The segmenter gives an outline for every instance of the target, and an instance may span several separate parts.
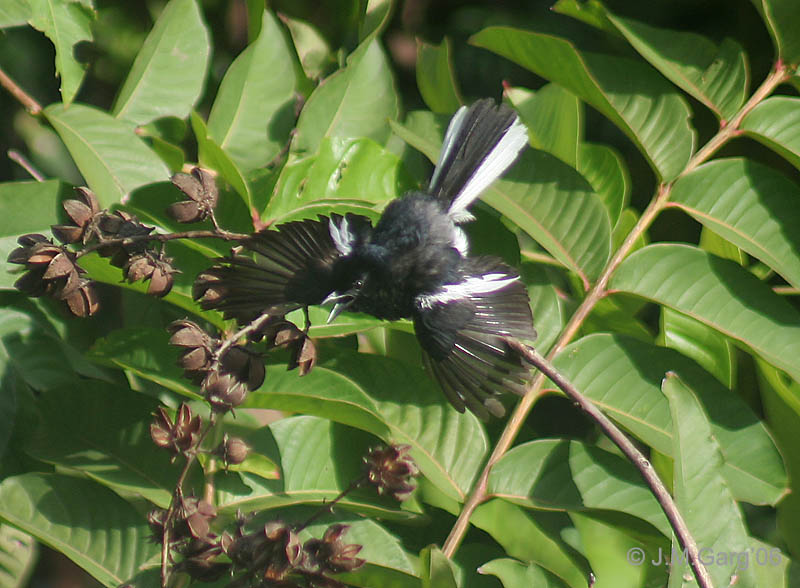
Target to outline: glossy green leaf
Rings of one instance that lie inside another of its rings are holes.
[[[766,99],[755,106],[744,118],[740,128],[748,135],[759,141],[785,158],[796,167],[800,169],[800,98],[784,96],[775,96]]]
[[[612,231],[612,251],[618,250],[639,220],[640,214],[634,209],[629,207],[623,209]],[[636,251],[648,244],[649,240],[646,233],[639,236],[635,241],[632,247],[632,251]]]
[[[436,545],[430,545],[422,550],[420,557],[420,563],[422,571],[422,588],[457,588],[457,583],[454,574],[451,562]]]
[[[583,563],[579,563],[576,553],[566,546],[562,538],[542,525],[520,507],[500,499],[492,499],[478,507],[471,518],[471,523],[489,533],[505,550],[511,556],[523,561],[536,564],[549,571],[571,588],[588,588],[588,571]]]
[[[210,137],[205,123],[198,113],[193,111],[190,116],[192,128],[198,144],[198,156],[201,166],[215,170],[242,198],[250,211],[253,199],[250,187],[241,171],[228,154]]]
[[[562,588],[564,584],[535,564],[524,564],[516,560],[508,558],[494,559],[480,567],[478,571],[482,574],[493,575],[500,579],[504,588]]]
[[[0,28],[20,26],[26,24],[31,17],[31,7],[28,0],[6,0],[0,7]]]
[[[28,0],[31,13],[30,22],[33,27],[42,32],[49,38],[55,47],[55,63],[56,73],[61,79],[61,92],[62,100],[65,105],[71,104],[81,85],[85,72],[85,66],[76,60],[74,53],[74,46],[83,41],[92,41],[91,22],[95,13],[86,6],[71,0]]]
[[[371,39],[375,38],[384,31],[392,14],[393,3],[392,0],[368,0],[360,5],[365,7],[359,23],[359,41],[364,42],[367,38]]]
[[[673,244],[658,244],[645,247],[624,260],[610,282],[610,289],[631,293],[671,307],[712,327],[745,346],[794,377],[800,380],[800,313],[749,272],[734,262],[716,257],[692,246]]]
[[[765,263],[780,274],[795,287],[800,287],[800,208],[796,205],[800,198],[800,187],[772,168],[744,159],[721,159],[702,165],[676,182],[671,193],[671,203],[681,208],[724,238]]]
[[[234,60],[223,79],[208,118],[208,134],[231,158],[240,170],[245,173],[270,162],[289,140],[289,133],[294,123],[294,99],[295,83],[294,58],[276,18],[269,12],[265,10],[259,37]]]
[[[277,15],[286,26],[290,34],[302,68],[306,76],[312,80],[317,80],[331,67],[336,63],[328,42],[316,28],[308,22],[282,14]]]
[[[321,504],[331,501],[362,476],[362,457],[377,443],[372,435],[314,416],[297,416],[278,421],[247,436],[246,440],[253,450],[280,466],[280,476],[275,480],[240,471],[238,476],[217,477],[217,506],[221,511],[233,514],[238,510],[245,512],[278,509],[301,504]],[[399,510],[399,503],[388,497],[379,498],[373,487],[368,485],[350,493],[338,503],[337,509],[357,512],[366,516],[393,519],[407,519],[413,517],[413,513]]]
[[[167,167],[158,157],[135,133],[133,124],[114,118],[102,111],[92,107],[76,103],[67,108],[57,103],[44,109],[44,114],[62,139],[89,186],[96,194],[103,207],[122,201],[129,192],[142,185],[167,179],[170,175]]]
[[[29,473],[5,479],[0,486],[0,517],[64,554],[106,586],[117,586],[131,579],[145,562],[156,559],[159,548],[149,540],[150,532],[143,515],[127,502],[109,490],[91,481],[54,474]]]
[[[522,121],[527,127],[531,146],[552,154],[573,167],[577,167],[579,143],[583,133],[583,112],[581,103],[575,95],[555,84],[548,84],[534,92],[520,88],[511,88],[506,90],[506,95],[518,112]]]
[[[713,111],[719,119],[730,120],[746,100],[749,82],[748,67],[743,49],[737,42],[727,38],[718,47],[705,37],[692,33],[658,28],[633,20],[620,17],[607,12],[607,17],[638,53],[672,82]]]
[[[273,194],[264,213],[264,218],[269,219],[284,217],[290,212],[315,203],[321,199],[354,199],[364,203],[383,204],[399,196],[412,187],[413,182],[404,169],[400,159],[370,139],[322,138],[317,154],[287,164],[282,170]]]
[[[725,338],[720,336],[718,332],[690,317],[664,306],[661,310],[661,331],[660,335],[661,343],[680,352],[684,355],[693,359],[707,371],[718,379],[726,388],[733,389],[735,384],[736,368],[736,352],[734,346]]]
[[[579,51],[568,41],[552,36],[505,27],[489,27],[471,38],[472,43],[493,51],[564,87],[597,109],[621,129],[644,154],[661,180],[668,181],[677,176],[688,161],[694,148],[695,133],[689,125],[690,110],[683,98],[662,78],[647,66],[629,59]],[[620,71],[627,72],[624,77],[619,76]]]
[[[699,244],[701,249],[718,256],[734,261],[740,265],[745,266],[749,264],[749,258],[741,249],[726,240],[706,226],[704,226],[701,231]]]
[[[774,504],[785,494],[786,475],[780,455],[764,425],[740,398],[725,388],[713,377],[688,358],[673,350],[648,344],[628,337],[606,334],[593,334],[576,341],[564,349],[554,360],[554,365],[565,374],[576,387],[612,418],[648,445],[662,453],[672,455],[672,426],[667,402],[660,390],[661,381],[667,371],[673,370],[698,392],[710,417],[713,431],[722,449],[725,461],[723,472],[737,499],[757,504]]]
[[[68,196],[70,192],[66,185],[56,180],[49,180],[44,182],[29,181],[0,183],[0,259],[4,263],[0,275],[0,288],[5,289],[12,288],[15,281],[20,277],[24,266],[5,263],[10,253],[18,247],[17,238],[22,235],[31,233],[50,234],[50,225],[59,223],[60,203],[63,198]]]
[[[786,63],[795,65],[800,63],[800,33],[794,25],[800,18],[800,4],[792,0],[751,0],[761,15],[773,41],[778,59]]]
[[[488,483],[488,492],[493,495],[530,508],[557,509],[580,511],[593,509],[623,512],[647,521],[664,534],[670,536],[670,526],[659,505],[635,468],[625,459],[618,455],[574,441],[543,439],[522,444],[510,450],[492,468]]]
[[[683,515],[690,532],[697,543],[707,553],[746,553],[750,542],[743,517],[723,474],[723,459],[721,451],[714,437],[706,414],[693,390],[687,387],[677,374],[670,372],[665,378],[662,388],[669,401],[675,432],[673,439],[674,471],[674,494],[677,507]],[[756,586],[752,566],[740,566],[736,558],[725,561],[714,560],[713,565],[705,566],[716,586],[724,586],[735,572],[743,586]],[[674,565],[671,574],[679,574],[685,571]]]
[[[524,263],[520,268],[522,279],[526,284],[530,300],[534,323],[538,335],[535,341],[536,349],[545,354],[555,342],[565,323],[565,316],[555,288],[549,282],[546,274],[539,265],[531,263]]]
[[[586,287],[602,271],[610,252],[610,224],[608,214],[600,201],[592,192],[591,186],[571,167],[549,154],[539,150],[527,149],[503,179],[494,183],[481,197],[484,202],[502,214],[533,238],[561,263],[578,274]],[[438,157],[438,149],[434,148],[433,137],[422,136],[398,124],[393,124],[394,131],[434,162]]]
[[[151,439],[149,428],[158,405],[157,401],[123,387],[86,380],[81,387],[61,388],[40,395],[37,403],[42,416],[40,429],[25,450],[38,459],[68,469],[77,471],[125,496],[139,496],[162,507],[167,507],[175,484],[176,475],[168,453],[155,447]],[[102,413],[102,420],[96,417]]]
[[[451,50],[449,41],[446,39],[439,45],[430,44],[417,39],[417,52],[416,75],[417,85],[425,103],[434,113],[445,114],[452,114],[460,107],[461,103],[450,55]]]
[[[586,143],[581,143],[579,147],[577,169],[588,181],[605,206],[609,214],[612,227],[616,225],[620,216],[629,203],[631,188],[631,181],[627,167],[621,155],[614,149],[605,145]]]
[[[327,77],[310,96],[298,120],[296,134],[292,144],[293,152],[315,153],[324,137],[352,138],[367,137],[381,144],[389,137],[388,119],[397,119],[399,112],[398,100],[391,71],[384,52],[378,41],[374,40],[359,47],[348,59],[346,67]]]
[[[381,356],[341,351],[323,358],[313,371],[300,379],[295,372],[286,372],[280,365],[270,368],[264,385],[247,399],[247,406],[300,412],[327,418],[369,432],[385,441],[412,445],[411,453],[424,475],[449,496],[462,501],[480,468],[487,449],[487,439],[479,421],[471,413],[459,414],[446,401],[436,385],[421,369]]]
[[[164,8],[140,49],[116,100],[112,113],[116,117],[131,121],[140,125],[165,116],[187,117],[204,89],[210,54],[210,38],[196,0],[171,0]]]
[[[38,547],[34,537],[7,524],[0,524],[0,588],[21,588],[28,585],[28,580],[37,562]]]

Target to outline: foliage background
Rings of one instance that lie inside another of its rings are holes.
[[[610,288],[632,293],[605,300],[581,323],[580,340],[557,358],[555,363],[646,447],[660,475],[673,483],[700,544],[717,550],[780,549],[780,566],[752,565],[737,585],[780,586],[800,583],[790,559],[800,556],[799,507],[793,494],[776,506],[798,470],[798,323],[797,151],[792,135],[796,104],[787,101],[748,137],[729,141],[713,157],[726,160],[675,191],[682,205],[661,210],[646,235],[648,241],[698,244],[700,249],[670,249],[676,261],[658,274],[666,249],[650,249],[618,272]],[[10,289],[14,276],[4,275],[2,328],[4,370],[2,395],[0,516],[75,560],[107,586],[127,579],[148,557],[127,555],[128,545],[144,545],[143,515],[150,501],[162,505],[175,473],[149,444],[145,425],[158,400],[171,405],[192,392],[176,373],[162,326],[194,309],[185,291],[213,251],[201,245],[171,249],[186,271],[174,294],[161,303],[116,285],[120,277],[101,263],[87,266],[93,278],[106,282],[101,315],[82,323],[67,318],[49,301],[29,301]],[[473,229],[474,250],[523,261],[535,305],[540,351],[546,351],[585,295],[579,273],[594,281],[608,259],[580,224],[598,222],[597,178],[573,161],[593,185],[583,190],[561,162],[581,143],[612,146],[620,156],[609,175],[618,181],[604,202],[612,220],[630,205],[612,240],[616,247],[657,192],[660,179],[647,160],[658,146],[681,145],[675,137],[638,148],[610,119],[556,86],[547,86],[560,72],[503,58],[497,29],[478,42],[469,38],[490,26],[507,26],[565,37],[581,50],[645,63],[624,39],[553,11],[546,2],[406,2],[396,6],[381,36],[390,69],[379,74],[398,98],[387,114],[402,126],[377,125],[372,142],[358,142],[363,167],[350,163],[348,190],[326,196],[378,202],[424,180],[431,166],[421,153],[437,145],[435,118],[417,111],[453,112],[440,68],[415,70],[418,54],[415,37],[436,45],[448,38],[454,74],[462,100],[500,95],[504,81],[513,89],[508,93],[537,137],[525,186],[548,186],[539,169],[572,186],[550,195],[565,226],[556,243],[574,240],[574,252],[590,260],[575,266],[552,258],[554,247],[532,228],[544,203],[510,190],[510,201],[533,207],[527,224],[489,197]],[[340,516],[367,515],[358,531],[373,547],[371,567],[352,582],[363,586],[419,585],[426,573],[417,557],[427,544],[443,544],[476,473],[504,426],[453,415],[421,374],[414,394],[398,383],[382,396],[368,377],[394,382],[418,360],[406,332],[380,328],[325,342],[322,367],[303,381],[275,366],[251,405],[316,415],[280,420],[265,433],[244,413],[235,423],[282,468],[282,486],[248,472],[227,474],[218,481],[222,505],[280,509],[281,516],[303,517],[303,507],[335,495],[355,469],[351,447],[411,435],[426,478],[414,503],[404,509],[356,496]],[[666,569],[627,564],[626,551],[641,546],[651,555],[670,546],[670,533],[643,484],[587,420],[559,395],[542,395],[520,432],[516,447],[494,471],[490,494],[497,497],[481,507],[455,560],[458,581],[467,586],[584,585],[591,569],[599,586],[662,586],[668,581]],[[11,249],[16,236],[57,222],[58,200],[69,196],[68,185],[92,184],[106,206],[118,201],[121,190],[98,190],[63,129],[71,110],[53,110],[49,122],[31,116],[5,91],[0,94],[0,147],[23,152],[46,175],[64,183],[30,184],[26,172],[4,156],[0,161],[3,252]],[[774,66],[775,48],[756,6],[791,10],[791,2],[663,2],[606,2],[611,13],[663,29],[698,33],[718,46],[731,37],[746,54],[750,96]],[[90,9],[94,42],[77,44],[74,55],[91,64],[74,100],[110,112],[140,48],[166,3],[97,2]],[[231,229],[248,229],[247,201],[269,218],[296,215],[290,197],[303,176],[323,187],[337,165],[302,163],[304,144],[314,155],[321,126],[311,121],[298,131],[294,174],[246,161],[235,140],[227,149],[247,184],[226,191],[228,209],[222,214]],[[210,121],[226,71],[250,42],[248,10],[259,15],[258,2],[211,2],[200,3],[211,49],[204,87],[195,90],[199,119]],[[61,102],[52,42],[30,26],[5,27],[0,38],[0,67],[44,106]],[[360,7],[357,2],[275,2],[270,9],[314,25],[331,50],[319,62],[327,75],[359,46]],[[198,118],[188,125],[172,120],[145,129],[149,144],[173,168],[178,146],[187,160],[224,167],[212,146],[198,146]],[[33,557],[33,541],[4,524],[2,550],[16,556],[1,564],[14,586]],[[127,204],[145,220],[170,229],[158,206],[177,197],[163,184],[136,190]],[[681,91],[699,149],[719,131],[718,119],[700,100]],[[615,69],[616,91],[636,93],[639,69]],[[375,323],[356,318],[317,335],[361,331]],[[763,212],[733,228],[737,201]],[[680,490],[701,463],[714,465],[681,499]],[[695,221],[703,196],[720,226]],[[358,343],[405,364],[351,354]],[[656,129],[665,133],[685,125],[651,113]],[[118,160],[156,168],[165,163],[140,160],[121,147]],[[751,279],[704,251],[733,260],[759,279]],[[386,191],[370,182],[376,168],[392,179]],[[451,573],[434,554],[427,573]],[[358,410],[348,413],[336,401],[349,394]],[[786,133],[771,142],[763,140],[769,125]],[[378,86],[365,84],[358,98],[368,102]],[[790,473],[789,483],[769,435],[774,437]],[[342,375],[357,381],[353,388],[329,383]],[[720,564],[713,571],[723,583],[733,569]],[[308,97],[315,83],[298,81],[297,89]],[[681,297],[696,287],[712,299]],[[557,208],[572,197],[584,204],[567,210]],[[796,97],[794,83],[786,83],[777,92]],[[681,377],[663,386],[659,385],[669,369]],[[278,61],[262,64],[269,83]],[[721,529],[698,516],[698,511],[726,524]],[[672,436],[668,423],[692,423]],[[702,282],[704,268],[724,283]],[[62,511],[47,510],[48,499],[62,501]],[[314,208],[314,213],[345,205],[339,201]],[[734,309],[713,317],[722,300]],[[253,115],[266,96],[253,95]],[[501,224],[494,208],[516,222]],[[23,545],[29,559],[6,546]],[[420,427],[412,433],[398,424],[410,422]],[[87,509],[87,497],[106,514]],[[152,567],[138,581],[152,582]],[[237,173],[222,176],[237,186]],[[320,439],[298,447],[296,439]],[[545,47],[532,52],[552,58]]]

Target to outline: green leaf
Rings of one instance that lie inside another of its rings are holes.
[[[736,351],[732,344],[725,338],[720,336],[718,332],[690,317],[664,306],[661,310],[661,332],[662,344],[676,350],[698,362],[704,369],[714,376],[728,389],[733,389],[735,384],[736,368]]]
[[[42,182],[29,181],[0,183],[0,260],[4,261],[0,274],[0,288],[5,289],[11,288],[16,280],[20,278],[24,266],[5,263],[10,252],[18,247],[17,238],[21,235],[31,233],[50,234],[50,225],[59,223],[60,201],[70,193],[66,185],[56,180],[49,180]]]
[[[286,26],[292,38],[294,47],[305,75],[311,80],[318,80],[335,62],[329,44],[322,34],[312,25],[305,21],[282,14],[277,15]]]
[[[579,563],[575,553],[566,545],[558,534],[551,532],[520,507],[499,499],[493,499],[483,504],[476,509],[471,519],[471,523],[489,533],[505,550],[509,555],[523,561],[534,563],[551,572],[567,585],[573,588],[588,588],[588,574],[584,562]]]
[[[634,209],[629,207],[623,209],[612,231],[612,251],[617,251],[624,242],[631,231],[639,220],[639,213]],[[647,245],[649,241],[647,234],[643,232],[635,241],[632,247],[632,252],[640,249]]]
[[[621,129],[643,153],[661,181],[669,181],[677,176],[689,160],[695,145],[695,133],[689,124],[690,110],[683,98],[662,78],[650,68],[636,61],[624,58],[578,51],[570,42],[553,36],[505,27],[488,27],[471,38],[471,43],[493,51],[562,86],[598,110]],[[618,74],[622,71],[626,72],[625,77]]]
[[[0,28],[5,28],[25,25],[31,17],[31,7],[28,0],[6,0],[0,7]]]
[[[537,337],[535,342],[537,350],[545,354],[555,342],[565,323],[564,313],[559,300],[558,294],[555,288],[550,282],[547,275],[539,265],[531,263],[523,263],[520,269],[522,280],[526,284],[531,306]]]
[[[516,560],[508,558],[503,558],[490,561],[479,568],[479,573],[496,576],[501,580],[504,588],[560,588],[565,585],[536,564],[524,564]]]
[[[116,119],[104,112],[92,107],[76,103],[67,108],[60,104],[54,104],[44,109],[44,114],[62,139],[89,186],[96,194],[102,206],[106,207],[123,200],[128,193],[142,185],[167,179],[170,171],[153,151],[147,147],[135,133],[133,124]]]
[[[193,111],[190,116],[192,128],[198,144],[198,158],[201,166],[210,168],[218,172],[242,198],[246,206],[251,210],[253,205],[253,199],[250,187],[241,171],[228,154],[209,136],[206,124],[197,112]]]
[[[777,54],[777,59],[792,65],[797,65],[800,61],[800,35],[797,29],[793,24],[800,20],[800,5],[793,0],[751,0],[759,12],[772,38]]]
[[[420,555],[420,563],[422,571],[422,588],[457,588],[457,585],[451,562],[436,545],[431,545],[424,548]]]
[[[605,145],[586,143],[581,143],[579,147],[577,170],[586,178],[609,212],[612,228],[616,225],[620,216],[629,203],[631,188],[631,179],[626,165],[621,155],[614,149]]]
[[[439,45],[430,44],[418,39],[417,44],[417,52],[416,75],[417,85],[425,103],[434,113],[443,114],[452,114],[460,107],[461,103],[450,55],[450,42],[446,39]]]
[[[296,82],[294,67],[294,57],[285,39],[284,34],[276,19],[269,11],[264,11],[260,35],[232,63],[223,79],[208,118],[208,134],[231,158],[243,173],[265,165],[278,154],[289,139],[289,133],[294,123],[294,94]]]
[[[196,0],[171,0],[164,8],[140,49],[116,100],[112,113],[116,117],[128,120],[140,125],[165,116],[187,117],[204,89],[210,54],[210,38]]]
[[[0,588],[21,588],[28,585],[28,580],[37,562],[38,547],[34,538],[30,535],[6,524],[0,524]]]
[[[713,377],[688,358],[673,350],[648,344],[628,337],[606,334],[593,334],[568,345],[552,362],[580,390],[613,419],[657,451],[668,455],[672,453],[672,425],[668,406],[660,388],[664,373],[670,370],[680,373],[683,379],[701,394],[701,398],[710,416],[714,434],[720,443],[725,460],[724,474],[737,498],[755,504],[775,504],[786,492],[786,475],[781,458],[768,431],[742,399],[725,388]]]
[[[175,484],[176,475],[168,453],[155,447],[150,436],[149,427],[159,402],[125,388],[86,379],[81,386],[57,389],[41,394],[37,403],[42,416],[40,429],[26,448],[27,452],[38,459],[68,469],[75,470],[125,496],[139,496],[162,507],[167,507]]]
[[[95,13],[80,3],[69,0],[28,0],[31,12],[30,22],[33,27],[42,32],[49,38],[55,47],[55,61],[56,73],[61,77],[61,94],[64,105],[71,104],[81,85],[85,72],[85,66],[77,61],[74,56],[74,46],[82,41],[92,41],[92,34],[90,25]]]
[[[583,133],[583,113],[581,103],[575,95],[555,84],[547,84],[535,92],[520,88],[511,88],[506,90],[506,95],[518,112],[523,123],[527,126],[530,143],[532,147],[551,153],[573,168],[577,167],[579,143]]]
[[[157,557],[159,548],[149,540],[150,532],[144,517],[127,502],[109,490],[91,481],[54,474],[29,473],[5,479],[0,486],[0,517],[70,558],[106,586],[117,586],[132,578],[144,563]]]
[[[372,435],[321,418],[310,416],[297,416],[276,421],[267,428],[261,428],[244,437],[252,449],[280,467],[279,479],[266,479],[262,476],[240,471],[238,476],[217,477],[217,504],[220,511],[232,514],[239,510],[245,512],[278,509],[301,504],[321,505],[334,499],[364,474],[362,458],[377,442]],[[337,508],[360,513],[366,516],[388,519],[407,519],[415,517],[414,513],[400,510],[398,502],[388,497],[379,498],[371,485],[347,494],[338,504]]]
[[[796,167],[800,169],[800,98],[784,96],[773,96],[756,105],[744,118],[740,128],[747,134],[765,145],[786,159]]]
[[[482,195],[481,200],[502,214],[533,238],[560,262],[579,275],[585,286],[602,271],[610,252],[610,224],[608,214],[599,200],[592,192],[591,186],[571,167],[549,154],[539,150],[527,149],[504,178],[496,182]],[[421,151],[432,161],[437,161],[441,141],[434,147],[433,138],[424,137],[401,125],[393,123],[392,128],[402,138]]]
[[[367,0],[366,5],[359,23],[359,41],[362,42],[368,39],[374,39],[384,31],[389,22],[389,18],[392,14],[393,3],[392,0]],[[360,4],[364,7],[364,2]]]
[[[675,244],[658,244],[645,247],[624,260],[610,282],[610,289],[631,293],[671,307],[701,321],[745,346],[794,377],[800,380],[800,313],[749,272],[734,262],[716,257],[691,246]]]
[[[324,80],[311,95],[299,117],[296,134],[292,144],[292,150],[303,153],[315,153],[324,137],[352,138],[357,137],[368,137],[379,143],[385,142],[389,135],[388,119],[397,119],[399,112],[399,104],[390,68],[383,50],[376,39],[360,46],[349,58],[345,67]]]
[[[792,285],[800,288],[800,209],[796,204],[800,197],[800,187],[781,174],[764,165],[738,158],[716,160],[703,165],[676,181],[671,194],[671,203],[685,211],[725,239],[762,261],[784,277]]]
[[[723,458],[719,447],[713,435],[707,416],[694,392],[684,384],[677,374],[669,372],[664,380],[662,388],[670,403],[670,410],[675,428],[673,440],[674,470],[674,491],[676,504],[698,546],[708,553],[746,553],[750,543],[742,514],[723,475]],[[744,586],[756,586],[752,566],[741,566],[735,557],[724,561],[714,560],[713,565],[705,566],[716,586],[724,586],[735,572]],[[676,566],[670,572],[676,575],[686,571]]]
[[[738,43],[726,37],[719,47],[703,36],[693,33],[658,28],[606,12],[607,17],[638,53],[672,82],[713,111],[717,117],[723,120],[730,120],[743,104],[746,97],[749,83],[748,66],[743,49]]]
[[[574,511],[603,510],[623,512],[647,521],[666,536],[670,536],[670,526],[659,505],[635,468],[625,459],[618,455],[574,441],[551,439],[543,439],[516,446],[504,455],[491,470],[487,489],[490,494],[530,508],[551,509],[562,509]]]
[[[322,138],[317,154],[287,164],[282,170],[273,194],[264,213],[264,218],[269,219],[284,217],[290,212],[306,206],[322,199],[357,199],[365,203],[383,204],[398,197],[413,186],[413,182],[406,172],[399,158],[370,139]]]
[[[447,403],[439,389],[420,368],[381,356],[340,351],[324,359],[306,376],[299,378],[296,373],[283,371],[279,367],[269,368],[265,384],[247,399],[246,406],[306,413],[326,418],[369,432],[385,441],[412,445],[411,454],[426,477],[450,497],[463,501],[477,474],[487,450],[486,435],[476,417],[470,413],[459,414]],[[459,448],[458,452],[451,451],[456,444]]]

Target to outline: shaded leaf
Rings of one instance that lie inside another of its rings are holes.
[[[420,555],[420,566],[422,570],[422,588],[457,588],[457,584],[450,561],[436,545],[430,545],[423,549]]]
[[[723,457],[714,437],[706,415],[697,397],[681,380],[676,373],[667,373],[662,388],[670,403],[670,410],[675,428],[673,440],[674,470],[674,494],[677,507],[683,515],[695,541],[708,553],[745,553],[749,547],[749,539],[742,514],[722,473]],[[725,586],[735,572],[744,586],[756,586],[752,567],[739,565],[738,559],[732,558],[726,561],[714,560],[713,565],[705,566],[716,585]],[[688,566],[672,566],[671,575],[682,575]]]
[[[430,44],[417,39],[416,79],[418,88],[426,105],[436,114],[453,114],[461,105],[450,54],[450,42],[446,39],[439,45]]]
[[[540,588],[562,588],[563,583],[535,564],[524,564],[516,560],[508,558],[494,559],[480,567],[478,571],[482,574],[493,575],[500,579],[504,588],[529,588],[533,586]]]
[[[688,161],[694,148],[695,133],[689,125],[690,110],[683,98],[662,78],[647,66],[629,59],[579,51],[568,41],[552,36],[505,27],[488,27],[472,37],[471,43],[491,50],[564,87],[597,109],[621,129],[644,154],[661,180],[668,181],[678,175]],[[626,71],[626,76],[620,76],[619,71]]]
[[[208,133],[215,143],[224,150],[243,173],[265,165],[274,158],[287,142],[295,117],[294,93],[295,85],[294,58],[276,19],[269,11],[264,11],[260,34],[231,64],[223,79],[208,118]]]
[[[96,108],[76,103],[67,108],[60,104],[54,104],[44,109],[44,114],[60,136],[89,186],[96,194],[102,206],[106,207],[123,200],[129,192],[142,185],[167,179],[170,171],[153,151],[135,134],[133,124],[116,119]]]
[[[579,100],[575,95],[555,84],[548,84],[534,92],[520,88],[511,88],[506,90],[505,94],[518,112],[523,123],[527,126],[530,143],[532,147],[551,153],[572,167],[577,167],[579,143],[583,133],[583,111]]]
[[[673,350],[648,344],[628,337],[606,334],[593,334],[568,345],[554,360],[554,365],[566,375],[572,383],[612,418],[650,446],[662,453],[672,455],[672,424],[667,402],[660,390],[663,374],[670,370],[680,373],[683,379],[698,392],[711,419],[713,433],[721,446],[725,461],[723,472],[737,499],[757,504],[774,504],[785,494],[786,476],[780,455],[765,427],[739,396],[726,389],[714,378],[691,360]]]
[[[154,119],[169,116],[185,118],[198,100],[203,90],[209,62],[210,48],[209,33],[202,19],[196,0],[171,0],[162,11],[138,53],[112,109],[112,115],[141,125]]]
[[[619,153],[612,148],[605,145],[586,143],[581,143],[579,147],[577,169],[588,181],[605,206],[609,214],[612,227],[615,227],[620,216],[629,203],[631,188],[631,181],[627,166]]]
[[[800,60],[800,34],[794,25],[800,18],[800,5],[792,0],[751,0],[759,12],[772,38],[777,54],[777,58],[787,63],[796,65]]]
[[[81,85],[85,72],[85,66],[77,61],[74,56],[74,46],[80,42],[93,40],[90,24],[94,16],[93,11],[80,3],[72,0],[28,0],[31,13],[30,22],[33,27],[42,32],[49,38],[55,47],[55,66],[57,75],[61,77],[61,90],[62,100],[65,105],[71,104]]]
[[[800,187],[781,174],[766,166],[744,159],[718,159],[701,166],[676,181],[671,194],[671,202],[727,240],[770,266],[795,287],[800,287]]]
[[[796,378],[800,378],[800,313],[749,272],[734,262],[716,257],[692,246],[675,244],[658,244],[645,247],[624,260],[610,282],[610,289],[632,293],[669,306],[699,320],[737,341]]]
[[[312,25],[305,21],[282,14],[277,15],[288,29],[293,41],[294,47],[305,75],[312,80],[320,78],[335,62],[330,46],[322,34]]]
[[[21,26],[27,23],[31,16],[31,8],[28,0],[6,0],[0,7],[0,28],[4,28],[17,26]]]
[[[0,486],[0,517],[64,554],[106,586],[118,586],[134,576],[142,564],[157,557],[158,547],[148,540],[150,532],[143,516],[127,502],[109,490],[91,481],[55,474],[29,473],[5,479]]]
[[[784,96],[773,96],[756,105],[744,118],[740,128],[748,135],[759,141],[785,158],[796,167],[800,169],[800,98]]]
[[[37,561],[38,547],[34,538],[30,535],[6,524],[0,524],[0,588],[20,588],[28,585],[28,579]]]
[[[378,41],[372,40],[360,46],[348,59],[346,67],[326,78],[311,95],[301,113],[297,125],[297,131],[291,149],[303,153],[315,153],[324,137],[337,137],[341,138],[368,137],[381,144],[389,137],[388,119],[397,119],[399,112],[398,100],[390,68],[383,50]]]

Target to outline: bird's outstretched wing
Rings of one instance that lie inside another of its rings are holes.
[[[488,98],[475,102],[471,107],[462,106],[452,118],[445,134],[439,157],[428,187],[428,193],[443,202],[450,217],[457,223],[473,219],[467,210],[471,203],[515,161],[528,142],[527,130],[513,110],[504,104],[496,105],[493,99]]]
[[[334,288],[332,270],[335,261],[350,251],[358,239],[362,239],[372,226],[368,218],[353,214],[341,215],[333,214],[329,217],[320,215],[317,220],[290,221],[255,233],[232,252],[230,256],[218,259],[213,267],[199,275],[194,285],[193,294],[204,309],[215,309],[223,311],[226,318],[235,318],[242,323],[249,321],[266,311],[276,315],[283,315],[298,308],[321,303]]]
[[[468,270],[460,283],[446,285],[438,291],[418,297],[414,317],[415,330],[423,351],[424,363],[437,379],[444,393],[453,406],[462,413],[467,408],[484,420],[490,414],[499,417],[504,415],[505,409],[497,397],[507,390],[522,395],[530,374],[530,365],[505,342],[506,336],[529,341],[536,337],[526,288],[514,270],[495,258],[479,257],[465,260]]]

